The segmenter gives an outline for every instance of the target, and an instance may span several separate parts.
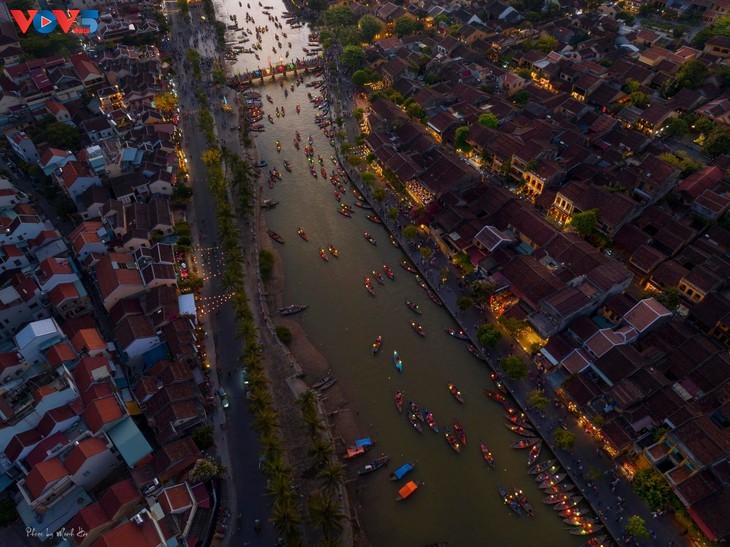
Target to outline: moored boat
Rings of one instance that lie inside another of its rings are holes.
[[[397,240],[394,235],[391,234],[389,237],[391,242],[394,247],[399,248],[400,246]]]
[[[382,285],[384,284],[384,280],[383,275],[373,270],[371,273],[378,283]]]
[[[551,488],[559,483],[564,480],[567,475],[566,473],[559,473],[549,477],[549,478],[542,481],[539,485],[540,489]]]
[[[383,269],[386,275],[392,280],[394,280],[395,275],[393,271],[386,265],[388,264],[383,264]]]
[[[592,525],[589,524],[584,527],[571,529],[570,532],[573,535],[590,535],[599,531],[603,529],[604,525],[600,524]]]
[[[515,498],[521,507],[525,512],[529,516],[534,517],[534,510],[521,489],[514,488],[514,494]]]
[[[499,484],[497,486],[499,493],[503,500],[505,504],[514,512],[519,516],[521,516],[522,512],[518,502],[514,498],[514,496],[508,493],[505,487]]]
[[[467,350],[475,357],[480,360],[485,361],[487,360],[485,358],[477,348],[471,344],[467,344]]]
[[[426,334],[423,328],[419,323],[411,321],[413,322],[409,323],[416,333],[423,337],[425,337]]]
[[[297,233],[304,241],[308,241],[308,237],[305,231],[300,227],[299,229],[298,227]]]
[[[375,239],[370,233],[366,232],[365,231],[363,235],[366,240],[373,245],[377,245],[377,241]]]
[[[536,437],[531,437],[529,438],[521,439],[513,443],[510,447],[517,449],[521,449],[528,448],[540,442],[540,439]]]
[[[513,424],[517,425],[526,429],[533,429],[531,424],[527,422],[527,416],[523,413],[518,414],[511,414],[513,415],[505,414],[504,418],[508,420]]]
[[[581,547],[607,547],[612,544],[608,541],[608,537],[609,536],[605,535],[600,536],[588,539]]]
[[[403,395],[402,391],[399,390],[395,392],[394,399],[395,406],[398,412],[402,414],[403,406]]]
[[[369,215],[365,217],[372,222],[379,224],[382,224],[382,222],[380,219],[380,218],[373,214],[374,215]]]
[[[561,482],[561,483],[551,487],[542,490],[547,494],[568,494],[577,487],[573,484],[568,482]]]
[[[377,354],[380,351],[382,343],[382,336],[379,335],[372,344],[372,351],[373,355]]]
[[[495,401],[503,404],[506,402],[506,398],[501,394],[485,388],[484,391],[485,395]]]
[[[335,258],[339,257],[339,251],[334,246],[330,244],[328,247],[328,250],[332,256],[337,257]]]
[[[327,255],[324,249],[320,249],[319,253],[321,258],[326,262],[329,260]]]
[[[346,459],[351,459],[358,456],[363,454],[371,449],[375,445],[375,441],[367,437],[355,441],[354,445],[349,446],[346,448],[346,452],[343,457]]]
[[[407,271],[411,273],[416,274],[418,273],[416,269],[405,259],[404,260],[400,262],[401,267]]]
[[[422,415],[424,421],[433,431],[437,433],[439,432],[439,428],[432,413],[427,409],[423,408]]]
[[[438,305],[443,307],[444,305],[442,300],[433,292],[429,290],[427,292],[428,297],[430,298],[432,302]]]
[[[390,475],[390,481],[396,481],[400,480],[409,473],[415,468],[415,462],[409,462],[404,464],[397,469],[392,473]]]
[[[393,358],[394,364],[397,370],[402,373],[403,371],[403,364],[401,359],[397,351],[393,351]]]
[[[398,501],[402,501],[410,497],[418,488],[419,484],[414,481],[410,481],[404,485],[398,492],[398,497],[395,499]]]
[[[277,153],[281,151],[281,144],[279,140],[277,140],[275,144],[276,144]],[[278,116],[278,112],[277,110],[277,114]]]
[[[541,451],[542,443],[538,442],[530,448],[528,455],[527,462],[528,467],[536,462],[535,461],[539,458]]]
[[[388,464],[390,460],[390,456],[387,455],[383,455],[378,458],[367,464],[358,470],[358,475],[365,475],[371,473],[384,466]]]
[[[554,459],[550,459],[536,464],[528,470],[528,474],[537,474],[554,469],[557,470],[557,466],[555,466],[556,460]]]
[[[467,340],[470,338],[464,332],[460,330],[458,331],[454,329],[450,329],[446,328],[448,329],[444,329],[447,334],[455,338],[462,340]]]
[[[284,316],[288,315],[292,315],[298,313],[307,309],[310,305],[303,305],[293,304],[279,309],[279,313]]]
[[[267,230],[267,233],[271,239],[281,244],[284,244],[284,239],[278,234],[272,230]]]
[[[459,421],[454,418],[453,423],[454,433],[462,445],[466,446],[467,442],[466,435]]]
[[[495,467],[495,460],[491,452],[483,442],[480,442],[480,447],[483,458],[490,467],[494,469]]]
[[[292,172],[292,167],[290,163],[286,160],[284,160],[283,165],[284,163],[284,167],[288,172]]]
[[[464,400],[463,396],[460,391],[456,386],[456,385],[450,382],[448,382],[448,387],[449,391],[452,395],[459,403],[463,404]]]
[[[410,301],[406,298],[405,302],[408,307],[414,312],[417,314],[421,315],[421,312],[419,306],[414,302]]]
[[[445,437],[448,443],[451,447],[456,453],[460,453],[461,449],[461,444],[457,436],[452,433],[447,429],[445,432]]]
[[[375,291],[369,277],[365,277],[364,282],[365,287],[367,292],[372,296],[375,296]]]
[[[522,436],[531,437],[535,436],[535,432],[524,428],[515,424],[505,423],[504,426],[514,433]]]
[[[408,415],[408,420],[412,427],[419,433],[423,433],[423,428],[419,419],[419,415],[409,410]]]
[[[352,214],[348,209],[340,208],[339,207],[338,211],[340,214],[348,218],[351,218]]]

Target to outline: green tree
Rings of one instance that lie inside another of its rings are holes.
[[[454,145],[456,149],[464,152],[468,152],[471,150],[471,146],[467,142],[469,135],[469,126],[461,126],[455,130]]]
[[[348,154],[347,159],[348,164],[354,167],[358,167],[363,164],[363,160],[360,156],[354,155],[349,155]]]
[[[173,114],[178,105],[178,97],[174,93],[168,92],[162,92],[155,95],[154,99],[154,103],[155,107],[159,109],[164,115],[169,116]]]
[[[689,133],[689,126],[687,122],[683,119],[679,117],[672,117],[667,120],[663,126],[664,131],[666,134],[676,138],[681,138]]]
[[[427,260],[432,256],[432,251],[430,247],[423,245],[425,246],[419,246],[419,251],[423,258]]]
[[[426,113],[422,107],[418,103],[413,102],[406,105],[406,112],[411,116],[423,122],[426,118]]]
[[[373,196],[376,201],[381,202],[385,198],[386,194],[386,192],[384,188],[379,186],[373,190]]]
[[[357,107],[353,109],[353,116],[357,121],[361,121],[363,119],[364,115],[364,110],[358,107]]]
[[[521,89],[512,96],[512,100],[514,104],[520,108],[524,107],[527,103],[529,99],[529,94],[526,89]]]
[[[645,520],[637,515],[632,515],[628,520],[625,528],[627,535],[636,539],[645,539],[649,537],[649,532],[646,526]]]
[[[682,177],[685,177],[693,173],[702,167],[702,162],[695,160],[688,155],[686,151],[682,150],[674,152],[668,152],[660,154],[659,158],[673,165],[681,170]]]
[[[628,78],[624,83],[621,90],[630,95],[630,94],[635,93],[639,91],[641,87],[640,83],[634,79]]]
[[[220,478],[225,472],[225,467],[212,458],[207,457],[205,458],[198,459],[189,473],[189,478],[195,482],[204,482],[214,478]]]
[[[395,26],[395,33],[400,37],[407,36],[423,30],[424,26],[422,22],[411,17],[407,16],[403,16],[396,21]]]
[[[397,219],[399,215],[399,211],[397,207],[391,207],[387,213],[387,217],[392,220],[396,220]]]
[[[329,536],[334,532],[342,529],[342,521],[345,517],[339,508],[332,496],[323,492],[316,492],[309,497],[307,504],[310,518],[313,525],[320,527],[325,536]]]
[[[457,298],[457,306],[461,311],[465,311],[473,306],[474,302],[472,298],[467,296],[461,296]]]
[[[177,0],[177,5],[180,12],[183,16],[183,17],[187,18],[189,14],[189,5],[187,0]]]
[[[542,34],[535,44],[535,49],[547,53],[549,53],[557,49],[559,44],[558,40],[554,36],[547,34]]]
[[[703,150],[711,157],[715,157],[730,152],[730,131],[723,127],[717,127],[711,131],[703,143]]]
[[[357,70],[365,64],[365,53],[361,47],[353,45],[347,45],[344,49],[340,57],[340,64],[348,69],[348,70],[353,71]]]
[[[264,281],[268,281],[271,277],[275,260],[274,254],[270,251],[266,249],[262,249],[259,254],[259,263],[261,276]]]
[[[500,316],[499,321],[500,325],[511,335],[514,336],[520,332],[528,327],[528,325],[526,321],[510,317]]]
[[[43,128],[43,135],[50,145],[54,147],[66,150],[79,150],[81,143],[81,136],[80,131],[77,127],[68,125],[61,122],[53,121]]]
[[[580,213],[575,213],[568,224],[582,237],[587,237],[595,233],[598,216],[598,209],[593,209]]]
[[[471,258],[466,252],[460,252],[453,256],[453,260],[457,267],[463,271],[466,276],[470,275],[474,272],[475,268],[471,260]]]
[[[543,390],[539,389],[535,389],[527,392],[527,402],[529,406],[543,410],[548,407],[549,401],[545,395]]]
[[[326,490],[331,492],[336,490],[339,486],[343,484],[344,478],[344,468],[342,464],[338,462],[330,462],[319,472],[317,476],[323,483],[323,485]]]
[[[292,333],[290,329],[284,326],[277,326],[275,329],[276,335],[279,340],[286,345],[290,344],[292,340]]]
[[[630,106],[634,106],[640,109],[645,109],[650,105],[648,96],[644,93],[637,91],[629,95],[627,104]]]
[[[510,355],[500,360],[500,365],[509,378],[515,380],[519,380],[527,376],[528,372],[527,366],[523,360],[517,355]]]
[[[377,179],[377,177],[375,173],[371,171],[365,171],[360,174],[360,177],[361,181],[369,185],[372,185]]]
[[[410,224],[404,228],[403,231],[403,236],[407,239],[413,239],[417,237],[418,233],[418,228],[414,225]]]
[[[667,481],[652,467],[641,469],[635,473],[632,482],[632,488],[636,494],[640,497],[654,510],[661,510],[670,507],[674,499],[674,495]]]
[[[478,326],[477,335],[478,339],[481,345],[487,347],[495,347],[498,342],[502,339],[502,334],[496,326],[491,324],[486,323]]]
[[[209,426],[202,426],[195,429],[192,434],[192,438],[196,445],[201,451],[209,448],[213,445],[214,439],[214,435],[213,428]]]
[[[684,88],[692,89],[702,84],[707,76],[709,71],[708,67],[704,62],[694,59],[689,59],[683,63],[676,75],[671,85],[671,88],[675,94],[679,89]]]
[[[489,113],[485,113],[480,115],[478,119],[478,123],[486,127],[494,129],[498,129],[499,120],[495,114]]]
[[[570,450],[574,447],[576,438],[572,432],[568,431],[558,428],[553,431],[553,436],[555,443],[556,447],[566,450]]]
[[[355,25],[356,19],[349,6],[343,5],[336,6],[333,6],[326,10],[321,16],[321,20],[324,25],[334,28],[345,27]]]
[[[74,34],[64,34],[59,27],[57,29],[48,34],[42,34],[32,31],[25,34],[21,35],[19,41],[24,53],[33,59],[37,59],[54,55],[58,55],[64,57],[69,57],[70,54],[77,52],[81,49],[81,43]]]
[[[377,35],[381,33],[382,27],[381,23],[374,17],[371,15],[367,14],[362,17],[358,23],[361,38],[363,42],[372,42]]]

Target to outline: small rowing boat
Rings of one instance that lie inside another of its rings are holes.
[[[398,496],[395,501],[402,501],[406,499],[412,495],[418,488],[420,484],[414,481],[410,481],[400,489],[398,490]]]
[[[373,236],[367,232],[363,232],[365,233],[363,235],[366,240],[373,245],[377,245],[377,242]]]
[[[550,459],[536,464],[528,470],[528,474],[538,474],[549,470],[553,470],[557,471],[557,466],[555,466],[556,460],[554,459]]]
[[[534,431],[526,429],[518,425],[509,423],[505,423],[504,426],[514,433],[523,436],[528,437],[532,437],[536,434]]]
[[[277,152],[280,152],[281,150],[281,144],[279,140],[276,140],[276,146]]]
[[[467,344],[467,350],[475,357],[480,360],[485,361],[486,361],[486,359],[476,347],[471,344]]]
[[[466,435],[459,421],[455,419],[453,421],[453,426],[455,434],[461,443],[462,445],[466,446],[467,442],[466,441]]]
[[[540,455],[542,443],[540,442],[532,446],[528,454],[527,465],[530,466],[536,462]]]
[[[331,255],[337,258],[339,255],[339,251],[334,246],[330,244],[328,247],[328,251],[329,251]]]
[[[390,237],[390,240],[393,246],[397,248],[400,248],[400,246],[397,240],[394,235],[391,234],[389,237]]]
[[[421,312],[419,307],[416,303],[406,299],[405,302],[408,307],[414,312],[417,314],[421,315]]]
[[[403,371],[403,364],[401,359],[397,351],[393,351],[393,358],[394,364],[398,372],[402,373]]]
[[[468,335],[467,335],[462,331],[461,330],[457,331],[454,329],[444,329],[447,334],[455,338],[462,340],[467,340],[469,339]]]
[[[400,262],[401,267],[407,271],[411,273],[416,274],[418,273],[416,269],[406,260],[404,258],[404,260]]]
[[[510,447],[517,449],[523,449],[531,447],[541,441],[536,437],[531,437],[529,438],[521,439],[513,443]]]
[[[369,215],[365,217],[372,222],[379,224],[382,224],[382,222],[379,217],[378,217],[375,215]]]
[[[420,416],[412,411],[409,410],[408,416],[408,420],[412,427],[419,433],[423,434],[423,428],[420,422],[419,418]]]
[[[564,473],[559,473],[551,476],[540,483],[539,486],[541,489],[550,488],[555,486],[563,480],[568,475]]]
[[[445,437],[449,445],[456,453],[460,453],[461,449],[461,445],[458,438],[452,433],[447,429],[445,432]]]
[[[371,296],[375,296],[375,291],[373,286],[369,277],[365,277],[364,282],[365,287],[367,291]]]
[[[502,404],[506,403],[506,398],[501,394],[485,388],[484,391],[485,395],[492,399],[493,400]]]
[[[375,340],[372,345],[372,351],[373,355],[377,354],[380,351],[382,343],[382,336],[378,336]]]
[[[498,491],[504,502],[514,513],[521,517],[522,511],[519,504],[515,499],[513,495],[509,494],[508,493],[505,487],[498,483]]]
[[[454,383],[448,382],[448,387],[449,391],[452,395],[459,403],[464,404],[464,399],[460,391]]]
[[[285,160],[284,159],[283,165],[284,163],[284,167],[288,172],[292,172],[292,167],[289,161]]]
[[[490,450],[486,446],[483,442],[480,442],[480,447],[483,458],[489,466],[493,469],[495,468],[495,460]]]
[[[423,337],[425,337],[426,334],[423,328],[419,323],[415,322],[411,322],[410,324],[413,329],[414,329],[416,333]]]
[[[414,469],[416,464],[413,462],[409,462],[396,469],[390,476],[390,481],[397,481],[401,479],[409,473]]]
[[[395,406],[398,412],[402,414],[403,406],[403,395],[402,391],[399,390],[395,392],[394,399]]]
[[[521,507],[529,517],[534,517],[534,511],[532,507],[521,489],[514,488],[514,494],[515,498]]]
[[[284,316],[291,315],[298,313],[305,310],[310,306],[306,305],[300,305],[294,304],[279,309],[279,313]]]
[[[326,262],[329,260],[327,255],[324,249],[320,249],[319,253],[321,258]]]
[[[390,460],[390,456],[386,455],[383,455],[378,458],[367,464],[358,470],[358,475],[365,475],[371,473],[384,466],[387,465]]]
[[[308,237],[305,231],[300,227],[297,231],[298,235],[305,241],[308,241]]]
[[[372,273],[373,276],[379,284],[383,285],[384,283],[383,275],[373,270]]]
[[[284,244],[284,239],[278,234],[272,230],[267,230],[267,233],[271,239],[281,244]]]
[[[383,269],[386,275],[392,280],[394,280],[395,275],[393,271],[386,265],[388,264],[383,264]]]
[[[348,209],[339,208],[338,211],[340,214],[348,218],[351,218],[352,214]]]
[[[424,408],[422,412],[423,420],[433,431],[437,433],[439,432],[439,428],[432,413],[427,409]]]
[[[504,418],[508,420],[513,424],[517,425],[525,429],[533,429],[530,423],[526,421],[526,416],[523,412],[519,414],[515,414],[511,415],[504,414]]]
[[[601,524],[591,525],[590,524],[585,527],[577,528],[570,529],[570,534],[575,535],[590,535],[599,531],[605,527]]]
[[[430,298],[432,302],[438,305],[443,307],[444,305],[441,299],[433,292],[429,290],[427,292],[428,297]]]

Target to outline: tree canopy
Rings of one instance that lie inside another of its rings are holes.
[[[340,63],[345,67],[351,71],[355,71],[364,65],[365,61],[365,53],[361,47],[353,45],[348,45],[344,47],[343,52],[340,57]]]
[[[495,347],[496,345],[502,337],[502,335],[498,328],[494,325],[485,323],[478,327],[477,334],[478,339],[481,345],[487,347]]]
[[[654,510],[661,510],[670,506],[674,498],[674,495],[667,481],[653,468],[644,468],[635,473],[632,483],[632,487],[634,491],[640,497]]]
[[[162,92],[155,95],[154,100],[154,106],[167,116],[169,116],[173,114],[178,105],[178,97],[174,94],[170,92]]]
[[[421,31],[424,27],[423,23],[420,21],[408,16],[403,16],[396,21],[395,28],[395,32],[399,37],[403,37]]]
[[[80,50],[81,46],[80,42],[75,35],[63,33],[60,29],[57,29],[48,34],[40,34],[36,32],[29,32],[20,36],[20,43],[24,53],[34,59],[56,55],[67,57],[71,54]]]
[[[626,531],[627,535],[637,539],[645,539],[649,537],[649,533],[646,524],[645,520],[637,515],[632,515],[628,520],[626,526]]]
[[[353,83],[358,87],[362,87],[369,83],[376,82],[380,80],[380,76],[377,72],[372,69],[368,67],[364,67],[355,71],[352,76]]]
[[[580,235],[583,237],[587,237],[591,235],[595,232],[598,218],[598,209],[592,209],[581,213],[574,214],[570,221],[569,225]]]
[[[358,25],[361,37],[363,42],[372,42],[376,36],[382,31],[382,24],[374,17],[372,15],[366,14],[359,20]]]
[[[485,113],[480,115],[478,119],[478,123],[486,127],[494,129],[498,129],[499,120],[495,114],[489,113]]]
[[[706,153],[713,158],[726,153],[730,152],[730,131],[723,127],[718,126],[711,131],[703,143],[703,148]]]
[[[68,125],[61,122],[54,121],[46,125],[41,138],[45,138],[51,146],[62,149],[78,150],[80,148],[81,140],[80,130],[77,127]]]
[[[528,372],[527,366],[523,360],[517,355],[510,355],[500,360],[500,365],[509,378],[515,380],[519,380],[527,376]]]
[[[456,149],[462,151],[467,152],[471,150],[471,146],[467,142],[469,135],[469,126],[462,126],[457,128],[455,132],[454,143]]]
[[[558,428],[553,431],[553,437],[555,441],[555,445],[559,448],[566,450],[570,450],[574,447],[576,438],[572,432],[568,431]]]

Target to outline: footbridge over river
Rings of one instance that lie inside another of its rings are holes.
[[[228,79],[228,85],[233,88],[238,88],[244,86],[252,86],[256,84],[262,84],[269,81],[274,81],[278,78],[288,79],[288,75],[292,75],[296,78],[303,74],[309,74],[322,68],[322,58],[318,56],[310,59],[301,60],[297,59],[287,63],[282,63],[266,67],[235,74]]]

